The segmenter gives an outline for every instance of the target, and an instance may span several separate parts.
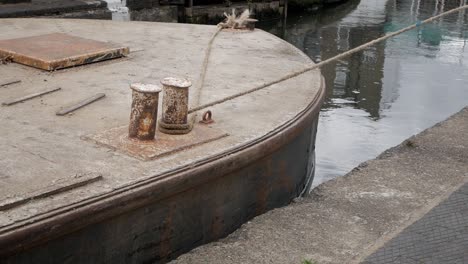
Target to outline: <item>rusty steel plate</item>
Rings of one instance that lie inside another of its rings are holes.
[[[98,144],[126,154],[144,161],[151,160],[181,151],[191,147],[214,141],[221,138],[228,136],[228,134],[218,129],[208,126],[195,124],[192,131],[190,133],[181,135],[171,135],[163,133],[158,130],[156,132],[155,140],[147,140],[149,141],[134,139],[128,137],[128,126],[119,127],[110,129],[101,133],[84,137],[85,140],[90,140]]]
[[[32,200],[35,200],[47,197],[70,190],[90,184],[97,181],[102,180],[103,176],[99,173],[92,173],[88,172],[86,173],[82,173],[76,174],[70,177],[60,179],[52,181],[47,186],[25,193],[15,193],[15,195],[3,200],[0,200],[0,211],[6,210],[26,203]]]
[[[0,58],[5,58],[11,61],[41,69],[50,71],[70,67],[107,60],[124,56],[129,54],[129,48],[110,43],[92,40],[61,33],[54,33],[44,35],[4,40],[0,40]]]

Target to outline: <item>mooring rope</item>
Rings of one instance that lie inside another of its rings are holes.
[[[302,69],[288,74],[283,77],[273,81],[263,84],[251,89],[241,92],[234,94],[230,96],[201,105],[189,109],[188,113],[193,113],[225,102],[246,95],[269,87],[273,85],[287,80],[298,76],[302,74],[322,67],[330,63],[351,55],[357,52],[359,52],[373,45],[398,35],[418,27],[425,24],[432,22],[444,16],[455,13],[464,9],[468,9],[468,5],[461,6],[432,17],[423,21],[418,21],[417,23],[397,31],[387,34],[384,36],[371,41],[350,50],[318,63],[311,66],[308,66]],[[209,42],[212,43],[217,34],[220,32],[220,28]],[[210,45],[207,54],[209,55],[211,47]],[[202,73],[202,77],[204,78],[205,74],[206,73]],[[205,58],[207,64],[209,58]],[[204,84],[202,78],[202,81],[200,85]],[[206,64],[204,68],[206,72]]]
[[[196,87],[196,93],[194,96],[193,104],[198,105],[200,101],[201,96],[201,92],[204,85],[206,75],[209,59],[211,52],[213,43],[216,37],[222,29],[221,27],[217,27],[217,31],[213,34],[208,43],[207,48],[205,51],[205,55],[202,66],[202,69],[200,73]],[[191,121],[192,125],[195,122],[196,114],[195,114],[191,116],[192,123]]]
[[[205,54],[201,69],[197,83],[195,87],[195,94],[193,99],[191,104],[198,105],[200,101],[202,89],[203,88],[207,70],[210,54],[212,49],[212,45],[216,37],[223,28],[217,27],[216,31],[211,37],[205,50]],[[197,113],[194,113],[190,118],[188,125],[169,124],[165,124],[160,121],[159,130],[167,134],[179,135],[180,134],[185,134],[189,132],[193,129],[194,124],[196,121]]]

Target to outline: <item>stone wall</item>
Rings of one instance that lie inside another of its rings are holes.
[[[159,0],[127,0],[127,7],[131,9],[132,10],[136,10],[147,9],[159,6]]]
[[[347,1],[349,0],[288,0],[288,5],[290,9],[299,11],[308,10],[317,10],[317,9],[331,5],[342,3]]]
[[[65,18],[77,18],[100,19],[111,19],[111,13],[107,8],[107,3],[103,1],[89,0],[62,0],[58,1],[46,0],[35,0],[24,3],[18,3],[23,0],[0,0],[0,3],[16,3],[14,4],[9,4],[0,6],[0,18],[36,17],[43,16]]]
[[[14,4],[18,3],[31,2],[31,0],[0,0],[0,4]]]
[[[179,15],[178,14],[178,6],[168,5],[166,6],[159,6],[156,8],[147,8],[136,10],[130,10],[130,17],[132,21],[143,21],[166,22],[173,22],[177,23]]]

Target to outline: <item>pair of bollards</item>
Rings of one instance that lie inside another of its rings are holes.
[[[185,134],[190,132],[191,128],[188,122],[188,109],[189,89],[191,82],[185,79],[169,77],[163,79],[160,84],[164,85],[162,89],[157,85],[137,83],[131,85],[132,93],[132,100],[129,130],[129,137],[141,140],[153,140],[155,137],[159,98],[160,91],[163,91],[162,116],[159,122],[159,130],[164,133],[173,134]]]

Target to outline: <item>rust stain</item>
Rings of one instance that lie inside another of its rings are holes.
[[[11,61],[37,68],[50,71],[70,67],[91,63],[112,59],[128,55],[130,51],[128,47],[113,44],[69,35],[61,33],[52,33],[43,35],[13,39],[4,40],[0,40],[0,58],[9,58]]]
[[[140,135],[143,134],[143,135],[152,134],[154,135],[155,130],[153,125],[151,124],[155,124],[155,120],[152,115],[151,113],[145,112],[147,113],[143,113],[139,123],[139,129]]]

